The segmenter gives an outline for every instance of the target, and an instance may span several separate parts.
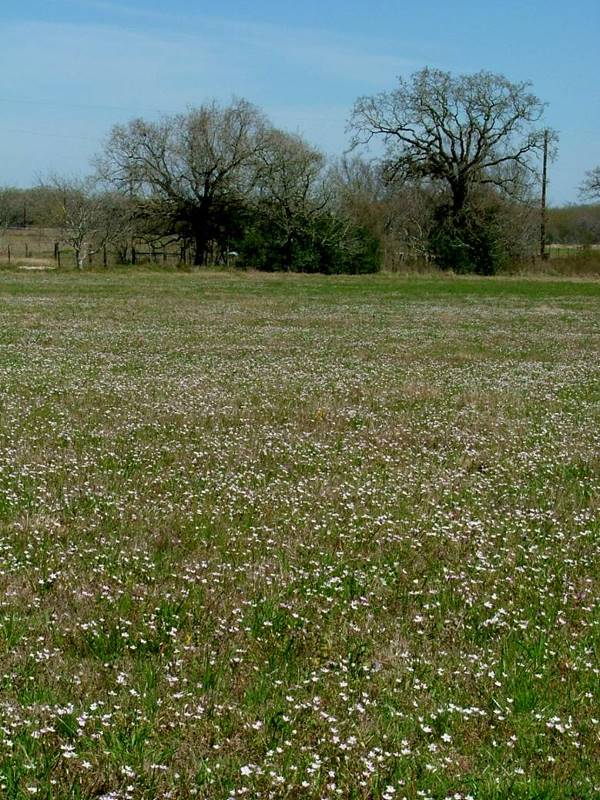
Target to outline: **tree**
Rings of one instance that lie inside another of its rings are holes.
[[[279,254],[283,268],[289,270],[293,265],[295,243],[301,240],[305,231],[310,227],[312,219],[326,207],[328,200],[323,183],[324,156],[300,137],[272,128],[266,134],[258,158],[260,166],[258,174],[257,189],[258,211],[262,215],[267,226],[271,228],[271,239]]]
[[[53,176],[43,187],[48,195],[50,223],[59,230],[60,239],[74,250],[77,269],[83,270],[85,261],[121,236],[123,226],[128,221],[121,197],[99,191],[95,179],[90,177],[67,179]]]
[[[582,198],[592,200],[600,200],[600,165],[586,172],[586,176],[580,187],[580,194]]]
[[[591,245],[600,243],[600,204],[595,203],[591,204],[572,205],[556,208],[550,208],[548,216],[548,240],[553,243]]]
[[[437,192],[421,181],[390,179],[381,164],[354,155],[351,159],[346,155],[332,167],[329,177],[334,190],[336,206],[343,215],[347,215],[358,224],[363,225],[381,242],[384,260],[388,268],[396,269],[402,265],[407,255],[419,258],[427,252],[427,241]]]
[[[240,262],[260,269],[304,272],[343,273],[371,272],[379,269],[379,242],[370,232],[341,212],[335,204],[333,186],[325,172],[325,159],[322,153],[297,136],[274,128],[265,131],[262,150],[257,154],[259,167],[255,190],[248,202],[246,225],[237,246],[240,253]]]
[[[351,157],[345,155],[340,159],[332,164],[327,177],[336,210],[343,215],[367,227],[378,239],[383,239],[388,231],[390,224],[389,201],[390,197],[389,184],[383,180],[379,166],[357,155]]]
[[[123,192],[145,202],[145,210],[162,224],[164,233],[177,234],[194,242],[195,264],[204,264],[210,242],[222,231],[228,214],[237,212],[241,198],[254,186],[257,173],[257,153],[262,149],[266,122],[262,114],[251,104],[243,100],[237,100],[224,109],[214,102],[178,115],[165,117],[156,123],[139,119],[114,127],[102,155],[98,160],[100,174]]]
[[[456,77],[440,70],[426,68],[413,75],[410,82],[400,78],[398,89],[359,99],[354,108],[350,127],[355,131],[354,144],[370,141],[374,136],[382,136],[387,147],[386,166],[389,175],[424,178],[443,182],[450,191],[454,212],[460,212],[468,202],[471,189],[478,184],[491,184],[506,191],[518,189],[523,171],[532,171],[531,154],[543,148],[544,130],[533,127],[541,118],[544,106],[538,98],[528,92],[528,83],[512,83],[502,76],[484,72]]]
[[[448,198],[438,207],[438,222],[444,221],[446,232],[456,238],[455,245],[445,252],[456,252],[481,240],[481,231],[473,238],[472,202],[478,188],[490,186],[498,193],[519,198],[529,177],[536,174],[534,157],[543,148],[544,130],[536,127],[545,105],[528,90],[528,82],[512,83],[503,76],[483,71],[472,75],[455,76],[441,70],[425,68],[407,80],[400,78],[398,87],[392,91],[357,99],[349,125],[353,133],[353,146],[368,143],[376,137],[382,138],[386,148],[382,164],[389,180],[424,181],[441,186]]]
[[[8,188],[2,188],[0,191],[0,229],[4,232],[10,227],[17,224],[23,220],[23,204],[21,199],[19,190]]]

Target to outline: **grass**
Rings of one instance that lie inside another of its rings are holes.
[[[600,461],[600,283],[585,280],[374,276],[366,278],[209,273],[185,274],[122,271],[84,274],[0,273],[0,796],[8,798],[177,798],[292,798],[540,800],[591,799],[600,795],[599,753],[598,572]]]
[[[525,263],[521,266],[517,265],[509,268],[508,272],[535,275],[546,275],[550,277],[577,277],[598,278],[600,274],[600,249],[598,245],[593,245],[588,247],[580,246],[574,246],[550,245],[547,250],[548,260],[543,262],[537,259],[533,265]]]

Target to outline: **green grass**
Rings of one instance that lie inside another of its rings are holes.
[[[294,798],[539,800],[590,799],[600,796],[598,590],[600,455],[600,283],[585,280],[374,276],[366,278],[215,273],[162,273],[124,270],[100,274],[0,274],[0,798],[143,798]]]

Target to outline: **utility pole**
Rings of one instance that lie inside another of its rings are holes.
[[[540,242],[540,256],[542,260],[547,260],[548,256],[546,249],[546,225],[547,221],[546,200],[547,178],[547,169],[548,151],[549,133],[547,128],[544,132],[543,159],[542,180],[541,209]]]

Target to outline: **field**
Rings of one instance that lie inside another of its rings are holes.
[[[4,271],[0,275],[0,798],[112,800],[278,798],[378,800],[592,799],[600,797],[598,584],[600,469],[600,283],[596,281],[376,277],[347,278],[126,271],[82,275]]]

